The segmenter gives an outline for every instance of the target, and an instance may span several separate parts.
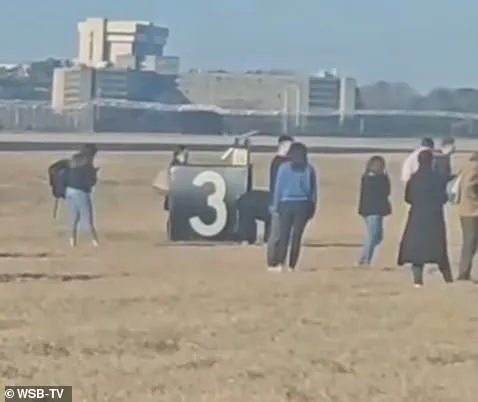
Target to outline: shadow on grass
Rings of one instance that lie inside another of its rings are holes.
[[[64,282],[79,281],[88,281],[102,278],[102,275],[84,274],[51,274],[39,273],[21,272],[19,273],[0,273],[0,283],[22,282],[26,281],[30,281],[47,280]]]
[[[0,259],[17,259],[15,258],[22,259],[37,259],[50,258],[54,256],[54,254],[50,252],[35,252],[31,253],[25,252],[0,252]]]
[[[355,248],[362,247],[362,244],[358,243],[336,242],[326,242],[322,243],[310,242],[306,242],[305,244],[304,242],[304,247],[311,248]]]

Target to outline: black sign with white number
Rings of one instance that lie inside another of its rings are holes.
[[[170,189],[169,193],[170,211],[170,238],[174,241],[206,240],[211,241],[231,241],[235,239],[235,232],[237,215],[235,207],[236,200],[249,189],[249,185],[251,166],[178,165],[171,167],[170,175]]]

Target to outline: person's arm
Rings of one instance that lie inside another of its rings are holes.
[[[386,173],[384,176],[384,193],[386,198],[390,197],[391,193],[391,185],[389,176]]]
[[[311,204],[309,214],[309,219],[311,219],[315,214],[317,210],[318,202],[318,197],[319,193],[317,175],[318,177],[318,175],[313,167],[310,167],[311,176],[310,177],[310,196]]]
[[[312,166],[311,169],[311,187],[310,194],[311,200],[315,207],[317,206],[318,200],[319,191],[318,186],[318,174]]]
[[[401,174],[401,181],[405,183],[407,183],[410,178],[411,174],[411,169],[412,155],[411,153],[405,160],[402,165]]]
[[[413,202],[412,203],[413,193],[412,187],[413,183],[413,179],[409,179],[411,180],[407,181],[405,191],[405,201],[406,203],[411,205]]]
[[[272,207],[271,205],[272,212],[277,212],[278,210],[279,205],[282,193],[282,190],[285,183],[285,164],[282,164],[279,168],[276,175],[275,180],[274,190],[273,192]]]

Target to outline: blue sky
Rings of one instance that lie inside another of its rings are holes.
[[[162,0],[86,0],[76,1],[54,0],[16,0],[3,3],[0,18],[0,62],[15,62],[52,56],[71,57],[76,53],[76,22],[87,16],[105,16],[115,19],[144,19],[168,26],[171,31],[166,53],[180,56],[184,67],[241,70],[260,68],[287,68],[309,73],[323,69],[336,67],[342,72],[356,77],[364,84],[380,80],[408,82],[419,90],[427,90],[436,86],[478,86],[478,0],[240,0]]]

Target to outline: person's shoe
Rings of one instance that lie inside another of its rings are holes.
[[[458,281],[471,281],[471,277],[470,276],[466,276],[460,275],[455,279]]]
[[[295,268],[289,267],[287,267],[287,272],[291,273],[296,271]]]
[[[76,247],[76,239],[72,238],[70,238],[69,241],[70,246],[72,247]]]
[[[413,287],[418,289],[423,287],[423,284],[414,284]]]
[[[99,243],[98,240],[92,240],[92,246],[95,247],[99,247]]]
[[[282,271],[282,267],[280,266],[268,266],[267,269],[269,272],[280,272]]]

